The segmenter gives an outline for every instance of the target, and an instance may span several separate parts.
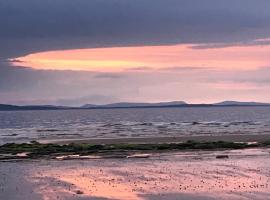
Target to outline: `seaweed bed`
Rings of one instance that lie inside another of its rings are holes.
[[[206,142],[190,141],[179,143],[172,143],[150,144],[112,144],[96,145],[83,143],[79,144],[75,144],[73,143],[65,145],[53,144],[44,144],[33,141],[30,143],[17,144],[15,143],[10,143],[0,146],[0,160],[21,159],[28,159],[51,158],[56,158],[60,156],[67,155],[74,155],[85,156],[90,155],[94,156],[111,157],[116,157],[121,158],[135,153],[156,152],[178,150],[213,150],[236,149],[254,148],[263,147],[270,147],[270,141],[251,143],[227,142],[223,141],[211,142]]]

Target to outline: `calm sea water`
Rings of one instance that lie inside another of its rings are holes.
[[[91,138],[113,138],[134,137],[165,136],[202,135],[243,134],[270,134],[270,107],[217,107],[215,108],[165,108],[143,109],[117,109],[83,110],[44,111],[22,111],[0,112],[0,143],[15,142],[25,142],[33,140],[51,140]]]

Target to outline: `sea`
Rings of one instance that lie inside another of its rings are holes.
[[[202,107],[160,108],[138,108],[104,109],[74,110],[58,110],[36,111],[0,111],[0,144],[11,143],[18,143],[34,141],[53,141],[69,139],[83,139],[112,138],[153,137],[187,136],[194,135],[219,135],[242,134],[270,134],[270,107],[237,107]]]

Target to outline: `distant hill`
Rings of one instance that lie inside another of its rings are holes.
[[[213,105],[224,106],[270,106],[270,103],[266,103],[254,102],[246,102],[230,101],[222,101],[224,102],[216,103]]]
[[[17,110],[21,107],[17,106],[9,105],[4,104],[0,104],[0,110],[4,111],[7,110]]]
[[[102,105],[88,104],[85,105],[80,107],[67,107],[63,106],[43,105],[36,105],[20,106],[14,105],[0,104],[0,111],[5,111],[26,110],[60,110],[81,109],[103,109],[124,108],[154,108],[183,107],[220,107],[241,106],[270,106],[270,103],[250,102],[227,101],[211,104],[187,104],[186,102],[182,101],[173,101],[171,102],[149,103],[136,103],[124,102],[109,104]]]
[[[46,105],[34,105],[24,106],[10,105],[4,104],[0,104],[0,111],[4,111],[21,110],[54,110],[63,109],[67,107],[56,106]]]
[[[124,102],[109,104],[103,105],[99,105],[87,104],[81,107],[84,108],[126,108],[143,107],[167,107],[181,105],[187,105],[187,103],[183,101],[172,101],[174,102],[169,102],[151,103],[134,103]]]

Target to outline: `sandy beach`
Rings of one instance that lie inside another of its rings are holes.
[[[88,145],[111,147],[115,144],[116,149],[108,151],[101,150],[93,154],[79,156],[64,150],[50,156],[38,156],[25,159],[19,157],[15,159],[3,159],[0,163],[0,199],[11,200],[84,200],[88,199],[99,200],[184,200],[245,200],[249,199],[256,200],[270,200],[270,150],[269,146],[253,147],[248,147],[241,149],[229,145],[230,148],[203,149],[187,149],[147,150],[121,149],[121,145],[127,145],[126,147],[134,147],[140,145],[167,145],[189,144],[188,140],[198,141],[194,144],[213,144],[217,141],[226,141],[238,144],[246,143],[269,141],[270,135],[225,135],[221,136],[203,136],[140,138],[98,139],[61,140],[53,141],[40,141],[44,143],[54,142],[54,145],[69,146],[64,144],[76,143],[77,147]],[[32,143],[32,145],[37,145],[42,151],[42,145],[48,144]],[[217,142],[220,146],[222,143]]]
[[[188,200],[239,199],[243,199],[265,200],[270,199],[270,173],[269,169],[270,163],[270,149],[247,149],[245,150],[207,151],[157,153],[151,154],[149,158],[104,159],[70,160],[61,161],[51,160],[44,160],[13,162],[1,162],[0,167],[0,199],[11,200],[34,200],[38,199],[51,200],[57,199],[80,200],[92,199],[101,200],[157,200],[161,199],[168,200],[183,199]],[[228,155],[229,159],[216,159],[216,155]]]

